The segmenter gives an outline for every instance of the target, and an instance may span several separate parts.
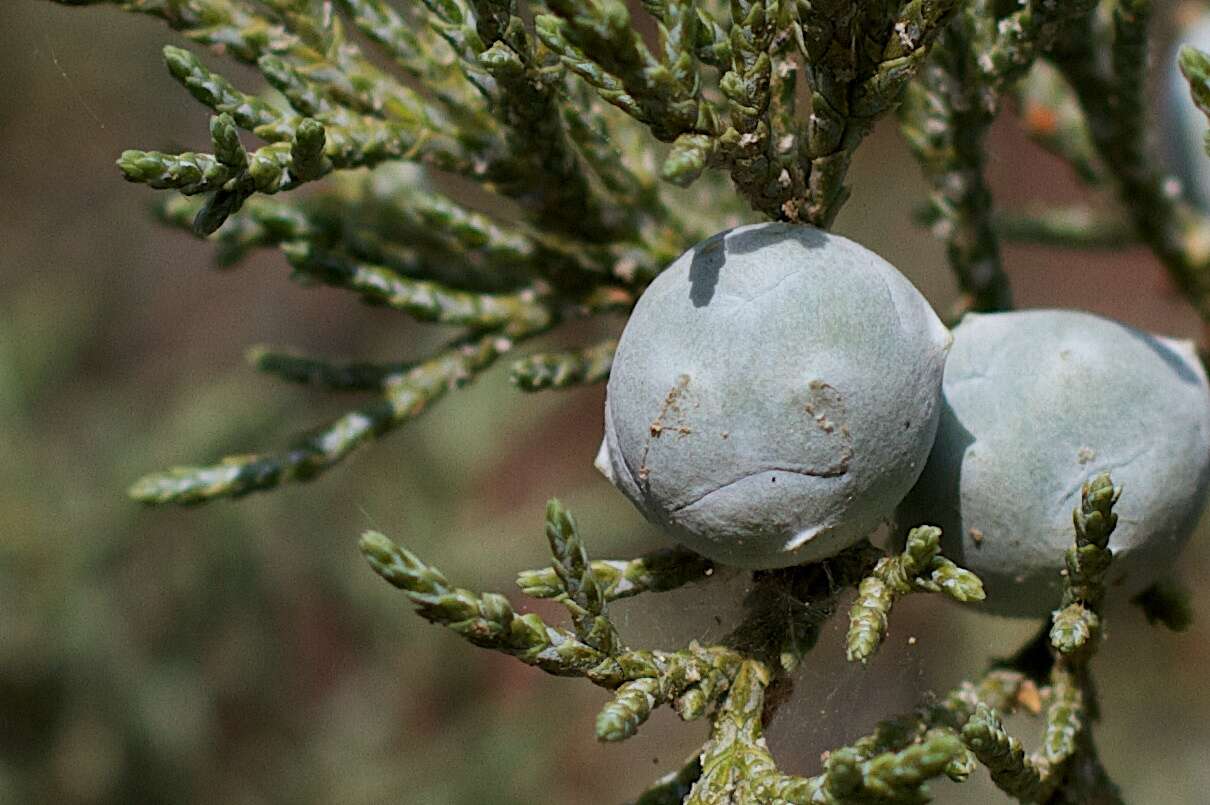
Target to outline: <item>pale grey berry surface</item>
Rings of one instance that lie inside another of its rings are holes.
[[[922,470],[936,431],[942,370],[951,336],[923,297],[890,263],[850,240],[803,225],[772,223],[740,227],[714,236],[689,250],[655,280],[636,306],[620,340],[608,384],[605,438],[597,465],[648,518],[668,529],[677,541],[717,561],[749,568],[774,568],[827,557],[864,538],[890,516]]]
[[[1109,544],[1115,555],[1107,577],[1110,596],[1130,595],[1143,589],[1169,567],[1190,534],[1203,507],[1210,466],[1210,397],[1203,369],[1190,343],[1157,337],[1110,320],[1077,311],[1037,310],[966,316],[956,329],[944,376],[944,403],[935,446],[922,477],[901,507],[898,520],[903,530],[924,522],[942,527],[943,554],[982,577],[988,597],[979,608],[1001,615],[1042,617],[1060,604],[1064,554],[1074,539],[1072,511],[1079,504],[1082,483],[1104,471],[1125,490],[1114,510],[1120,518]]]

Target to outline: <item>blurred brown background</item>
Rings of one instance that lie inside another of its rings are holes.
[[[288,344],[334,356],[389,359],[419,353],[433,334],[335,292],[288,283],[284,260],[269,252],[228,273],[211,268],[209,247],[151,221],[148,190],[121,182],[112,161],[123,148],[204,148],[207,113],[168,77],[159,52],[173,36],[156,22],[106,9],[68,9],[32,0],[7,0],[0,29],[0,803],[617,803],[684,759],[704,738],[704,724],[683,725],[664,710],[629,743],[600,747],[592,737],[592,719],[605,694],[582,682],[551,678],[506,658],[478,651],[415,617],[402,597],[372,575],[354,548],[360,530],[377,526],[472,588],[511,591],[514,570],[545,564],[542,503],[557,494],[576,512],[595,556],[624,555],[660,544],[660,539],[590,466],[600,432],[601,388],[521,398],[499,368],[428,415],[315,483],[190,510],[138,508],[123,497],[126,485],[145,471],[273,446],[342,409],[340,400],[257,376],[243,364],[243,351],[256,342]],[[1111,634],[1097,661],[1105,714],[1097,732],[1107,764],[1132,802],[1201,803],[1210,789],[1210,693],[1210,596],[1198,588],[1210,569],[1210,542],[1203,533],[1187,552],[1180,577],[1196,592],[1197,625],[1179,637],[1150,627],[1125,604],[1111,610]],[[995,621],[931,600],[909,599],[896,611],[891,639],[867,670],[844,667],[837,622],[816,652],[773,730],[771,746],[787,769],[812,774],[822,750],[868,730],[876,720],[980,670],[989,655],[1009,652],[1033,625]],[[1195,336],[1199,325],[1146,252],[1064,253],[1035,248],[1005,249],[1020,306],[1080,306],[1170,335]],[[899,265],[941,309],[955,296],[938,244],[908,220],[923,185],[892,124],[884,124],[860,153],[839,227]],[[628,641],[663,647],[718,633],[737,608],[742,581],[630,602],[617,610]],[[1006,115],[991,138],[990,173],[1000,203],[1081,198],[1069,172],[1022,139]],[[981,771],[973,784],[936,786],[944,803],[1000,802]]]

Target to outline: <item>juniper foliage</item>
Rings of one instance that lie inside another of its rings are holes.
[[[457,332],[443,348],[418,360],[351,364],[262,347],[249,356],[255,368],[291,382],[363,395],[365,402],[281,450],[232,456],[211,465],[179,467],[138,480],[130,494],[147,503],[197,504],[312,479],[507,358],[517,387],[528,392],[602,382],[608,375],[614,340],[513,358],[530,341],[580,320],[627,312],[661,267],[746,205],[746,215],[829,226],[845,201],[847,166],[876,121],[893,111],[933,190],[920,216],[943,241],[964,296],[959,310],[1001,310],[1012,305],[999,247],[1000,237],[1082,247],[1140,241],[1152,249],[1203,317],[1210,319],[1210,219],[1172,191],[1146,150],[1143,93],[1150,0],[994,3],[983,0],[646,0],[630,5],[614,0],[427,0],[397,6],[383,0],[53,0],[64,5],[109,5],[159,19],[203,50],[165,47],[165,65],[182,88],[212,113],[201,152],[126,151],[117,162],[126,180],[173,192],[158,206],[164,222],[214,240],[220,265],[232,266],[256,249],[279,249],[299,283],[329,286]],[[613,742],[633,735],[656,708],[668,704],[684,719],[709,718],[710,735],[699,754],[639,795],[638,803],[914,803],[926,800],[929,779],[963,780],[981,763],[1005,792],[1023,802],[1120,802],[1098,759],[1089,726],[1097,711],[1089,667],[1102,631],[1103,581],[1120,490],[1102,475],[1086,485],[1066,562],[1064,603],[1034,643],[973,681],[829,754],[820,775],[804,779],[779,772],[762,736],[789,680],[848,588],[858,588],[850,611],[849,660],[865,662],[885,636],[894,599],[921,590],[975,602],[984,595],[978,578],[939,555],[937,528],[914,529],[902,554],[887,557],[866,542],[817,564],[754,574],[742,624],[720,643],[654,651],[630,649],[607,611],[610,601],[710,580],[714,564],[679,547],[629,559],[593,561],[572,516],[552,500],[545,525],[553,564],[520,574],[523,593],[560,601],[570,613],[568,628],[518,613],[505,596],[457,588],[438,569],[376,532],[363,535],[360,548],[375,571],[406,595],[420,615],[481,647],[506,653],[552,674],[584,677],[611,693],[597,721],[597,738]],[[1006,105],[1014,107],[1026,132],[1092,186],[1115,194],[1119,208],[997,211],[983,173],[987,129]],[[1002,725],[1030,686],[1042,686],[1044,746],[1030,754]],[[1182,596],[1163,584],[1139,596],[1148,618],[1180,629],[1189,620]],[[1197,104],[1210,115],[1210,56],[1187,49],[1180,60]],[[218,68],[223,55],[259,70],[265,87],[237,87]],[[696,186],[711,203],[695,210],[667,203],[665,185]],[[449,190],[445,176],[478,188],[471,198]]]

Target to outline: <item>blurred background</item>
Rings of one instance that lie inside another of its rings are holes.
[[[246,348],[265,341],[337,356],[392,360],[422,353],[435,335],[338,291],[297,287],[278,253],[265,253],[231,271],[213,269],[210,246],[153,222],[150,191],[122,182],[112,162],[123,148],[204,148],[208,114],[167,75],[159,49],[174,36],[155,21],[103,9],[69,9],[33,0],[6,1],[0,33],[0,803],[611,803],[631,797],[702,744],[705,724],[682,724],[665,711],[623,745],[597,745],[591,724],[606,694],[581,681],[554,679],[505,657],[476,650],[413,615],[404,598],[373,575],[355,550],[359,531],[373,526],[403,542],[467,587],[513,593],[514,571],[546,564],[543,501],[557,494],[575,512],[595,557],[631,555],[663,542],[590,466],[601,434],[602,387],[521,397],[499,367],[416,422],[313,483],[193,509],[143,509],[125,499],[126,485],[147,471],[275,446],[344,409],[347,402],[256,375],[242,360]],[[1193,540],[1179,575],[1195,591],[1196,625],[1182,636],[1152,629],[1131,606],[1111,606],[1109,638],[1096,662],[1105,712],[1096,732],[1107,765],[1131,802],[1201,803],[1210,789],[1210,694],[1210,595],[1196,587],[1210,572],[1210,534]],[[819,753],[981,670],[989,656],[1011,652],[1034,625],[992,620],[922,596],[897,607],[889,642],[867,669],[845,667],[839,620],[830,628],[773,727],[770,743],[781,764],[798,774],[818,772]],[[1005,258],[1020,306],[1078,306],[1172,336],[1199,337],[1201,326],[1142,249],[1079,253],[1007,246]],[[851,175],[854,194],[836,226],[904,269],[940,310],[956,296],[938,244],[909,218],[925,187],[889,120],[861,150]],[[618,604],[617,618],[632,645],[669,647],[721,634],[739,606],[743,579]],[[1000,204],[1080,200],[1083,193],[1067,169],[1028,143],[1004,115],[990,140],[990,177]],[[981,771],[973,784],[935,787],[943,803],[1002,802]]]

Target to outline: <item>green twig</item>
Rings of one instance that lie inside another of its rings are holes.
[[[896,599],[913,592],[942,592],[958,601],[966,602],[984,600],[982,582],[974,574],[955,565],[952,561],[940,556],[940,528],[922,526],[911,530],[907,537],[905,548],[901,554],[881,559],[870,574],[861,581],[856,599],[849,612],[850,624],[847,639],[847,657],[849,661],[867,662],[886,635],[890,611]]]
[[[1113,6],[1112,27],[1099,26],[1090,14],[1058,39],[1052,58],[1076,94],[1101,161],[1112,168],[1109,176],[1142,241],[1149,246],[1204,319],[1210,320],[1210,221],[1172,191],[1147,149],[1143,135],[1149,110],[1144,100],[1143,74],[1147,57],[1146,34],[1150,13],[1150,0],[1123,0]],[[1181,66],[1196,97],[1210,75],[1210,61],[1193,49],[1182,50]]]
[[[380,533],[371,531],[361,536],[360,549],[375,571],[388,582],[405,592],[421,616],[433,623],[447,627],[473,644],[512,655],[524,662],[556,675],[582,675],[602,661],[606,655],[581,641],[573,634],[546,624],[535,614],[518,615],[505,597],[493,593],[477,594],[451,585],[442,573],[405,549],[399,547]]]
[[[510,375],[512,382],[523,391],[532,391],[567,388],[602,382],[607,380],[617,342],[614,338],[576,351],[553,353],[540,353],[529,356],[514,363]]]
[[[410,368],[410,364],[402,363],[382,364],[378,363],[356,362],[337,363],[285,350],[280,350],[265,346],[256,346],[247,353],[247,361],[257,370],[290,382],[335,391],[380,391],[390,378],[405,373]]]
[[[994,214],[993,225],[997,234],[1004,240],[1021,243],[1028,243],[1054,247],[1084,249],[1119,249],[1139,242],[1132,223],[1119,214],[1102,212],[1083,205],[1064,206],[1029,207],[1022,211],[1001,211]]]
[[[252,492],[273,488],[284,482],[309,480],[340,462],[352,451],[415,418],[450,390],[466,384],[512,347],[512,341],[497,334],[489,334],[456,343],[403,373],[391,376],[384,384],[382,396],[371,403],[348,413],[281,453],[229,456],[216,465],[179,467],[143,477],[130,488],[129,494],[140,502],[156,504],[196,504],[224,497],[239,497]]]
[[[573,517],[558,501],[552,499],[547,505],[545,531],[553,559],[552,566],[561,592],[557,598],[569,609],[578,639],[608,655],[616,653],[620,647],[618,635],[606,615],[606,598],[588,557]]]
[[[592,570],[606,601],[619,600],[646,592],[662,592],[672,590],[692,582],[710,578],[714,573],[714,562],[683,548],[675,547],[658,550],[630,560],[597,560],[592,563]],[[551,598],[560,594],[557,575],[553,567],[519,573],[517,584],[526,595],[537,598]]]

